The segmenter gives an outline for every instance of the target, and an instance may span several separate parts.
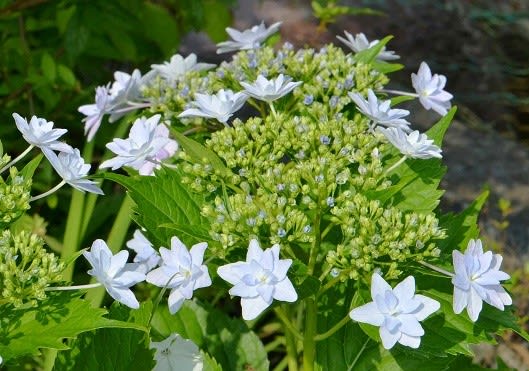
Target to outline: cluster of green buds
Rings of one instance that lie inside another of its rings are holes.
[[[15,167],[11,167],[9,170],[9,175],[5,181],[1,176],[0,179],[0,228],[5,228],[18,219],[24,212],[30,208],[30,192],[32,183],[31,178],[26,178],[20,175]]]
[[[26,231],[22,231],[16,234],[6,229],[0,236],[0,295],[2,299],[16,307],[24,305],[36,305],[38,301],[46,298],[46,288],[51,284],[57,283],[62,281],[61,273],[64,269],[64,263],[60,262],[55,255],[46,251],[42,238]]]

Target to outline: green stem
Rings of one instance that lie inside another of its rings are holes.
[[[7,164],[1,169],[0,170],[0,174],[4,172],[4,171],[8,169],[19,161],[27,155],[34,147],[34,145],[29,145],[27,149],[18,156]]]
[[[127,194],[123,200],[122,204],[109,235],[107,239],[107,243],[111,251],[115,253],[119,251],[123,245],[129,227],[131,222],[131,214],[134,203],[128,194]],[[87,293],[86,298],[89,301],[96,307],[100,306],[105,294],[104,288],[98,288]]]
[[[346,316],[335,325],[327,331],[321,334],[315,336],[315,341],[319,341],[324,340],[332,335],[339,330],[345,325],[351,321],[351,319],[348,314]]]
[[[315,338],[317,330],[317,305],[313,297],[309,297],[305,299],[306,305],[306,314],[305,329],[303,345],[303,371],[313,371],[314,367],[316,352],[316,343]]]
[[[290,332],[296,338],[303,341],[303,337],[290,320],[287,313],[281,307],[277,307],[273,309],[280,320],[281,320],[286,327],[288,331],[285,331],[285,335],[286,334]]]
[[[30,198],[29,202],[32,202],[37,200],[48,196],[54,193],[59,189],[67,183],[65,182],[67,181],[63,180],[61,182],[56,185],[56,186],[45,192],[41,194],[34,196]]]
[[[293,334],[288,331],[285,332],[286,347],[287,353],[286,360],[288,367],[289,371],[298,371],[298,358],[297,345],[297,341],[293,335]]]
[[[282,359],[272,371],[282,371],[286,368],[288,364],[287,362],[289,361],[288,357],[286,357]],[[290,369],[290,364],[289,366],[289,371],[292,371],[292,369]]]
[[[347,371],[349,371],[353,370],[354,367],[365,349],[370,340],[369,336],[356,356],[352,363],[348,368]]]
[[[407,158],[407,156],[403,156],[402,158],[387,169],[385,170],[384,175],[386,175],[388,174],[402,164]]]
[[[65,230],[63,241],[63,248],[61,252],[61,261],[69,261],[74,254],[78,251],[80,242],[79,234],[83,211],[85,194],[72,188],[72,195]],[[65,281],[72,281],[75,264],[74,261],[65,268],[62,274]]]

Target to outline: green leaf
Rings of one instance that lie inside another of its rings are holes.
[[[131,197],[136,204],[134,218],[139,225],[145,228],[154,239],[150,241],[159,246],[168,246],[170,240],[174,233],[172,229],[184,230],[183,226],[189,226],[186,233],[180,237],[186,244],[190,245],[202,241],[203,231],[208,229],[209,222],[201,214],[201,209],[204,204],[204,196],[193,193],[182,182],[182,174],[180,170],[162,169],[157,172],[155,177],[130,177],[109,173],[105,174],[105,178],[112,180],[127,188]],[[192,228],[195,226],[201,226],[197,229],[200,233],[194,234]],[[175,228],[166,228],[170,226]]]
[[[206,32],[213,42],[219,42],[225,40],[225,27],[232,25],[232,12],[227,6],[220,1],[216,0],[203,0],[204,14],[204,19],[205,23],[202,29]]]
[[[399,96],[391,98],[391,106],[393,107],[404,102],[413,100],[416,98],[409,96],[408,96],[402,95],[404,96]]]
[[[269,364],[263,345],[256,334],[250,330],[242,320],[228,317],[225,313],[205,305],[190,301],[186,301],[181,309],[174,316],[169,313],[167,306],[160,307],[155,313],[152,323],[153,328],[165,338],[175,331],[185,338],[192,340],[200,348],[205,350],[214,357],[224,370],[268,370]]]
[[[40,154],[34,158],[24,166],[20,173],[25,179],[29,179],[32,178],[35,171],[38,167],[43,157],[43,154]]]
[[[141,16],[142,23],[144,28],[149,31],[146,35],[149,39],[156,43],[165,56],[169,56],[178,48],[180,41],[180,36],[179,29],[174,16],[169,13],[169,11],[162,6],[151,2],[145,2]]]
[[[377,71],[381,73],[386,74],[398,71],[403,69],[404,65],[397,63],[391,63],[378,60],[375,60],[372,64],[373,68]]]
[[[354,60],[358,63],[372,64],[385,46],[394,36],[387,36],[371,47],[371,48],[361,51],[354,56]]]
[[[67,66],[60,64],[57,67],[58,76],[64,83],[70,87],[74,87],[76,83],[76,79],[74,74],[73,73]]]
[[[40,348],[49,348],[62,350],[69,348],[62,339],[73,338],[83,332],[109,327],[134,329],[142,331],[146,331],[145,327],[137,324],[124,322],[103,317],[108,312],[104,309],[93,308],[89,302],[80,298],[72,292],[48,292],[48,298],[40,302],[36,308],[15,309],[10,305],[0,305],[0,316],[2,336],[0,343],[0,353],[5,361],[25,355],[37,354]]]
[[[220,158],[212,151],[201,144],[175,130],[172,131],[172,132],[178,142],[190,157],[195,161],[199,163],[206,161],[212,165],[214,169],[220,171],[224,173],[229,171],[224,164]]]
[[[48,53],[44,53],[42,56],[41,61],[41,69],[45,78],[50,82],[51,82],[55,81],[56,75],[56,67],[55,63],[53,59]]]
[[[129,329],[100,329],[94,332],[83,333],[71,345],[71,351],[61,352],[54,367],[55,371],[70,370],[90,371],[95,370],[150,370],[154,367],[153,350],[149,350],[149,337],[145,333]],[[139,324],[143,326],[147,326],[153,307],[152,302],[144,302],[138,310],[132,310],[114,301],[110,310],[109,317],[116,320]]]

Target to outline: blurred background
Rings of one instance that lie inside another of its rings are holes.
[[[527,330],[529,305],[529,0],[178,0],[0,0],[0,137],[7,151],[13,155],[25,149],[11,116],[14,111],[26,117],[36,114],[68,129],[68,141],[75,146],[83,146],[82,118],[77,109],[80,105],[93,103],[95,87],[113,80],[113,72],[119,70],[131,73],[135,67],[145,74],[152,64],[167,60],[176,52],[186,55],[194,51],[202,62],[219,63],[225,55],[217,55],[215,43],[226,39],[225,27],[230,26],[242,30],[264,21],[267,25],[282,20],[281,42],[289,42],[298,47],[306,46],[319,48],[330,42],[337,43],[336,35],[362,32],[371,40],[394,36],[388,48],[400,55],[404,69],[391,75],[390,88],[411,91],[410,73],[417,71],[422,60],[426,61],[434,73],[445,74],[448,79],[446,90],[454,95],[454,103],[459,107],[456,120],[447,134],[443,149],[448,172],[443,183],[446,193],[441,207],[443,212],[463,210],[486,186],[491,190],[491,196],[480,220],[482,236],[488,247],[504,254],[506,269],[513,278],[512,292]],[[480,349],[477,361],[490,366],[498,353],[510,367],[529,369],[529,346],[511,334],[506,334],[497,348]],[[68,203],[50,199],[33,210],[43,215],[48,222],[49,235],[61,235]],[[411,102],[413,126],[424,131],[439,118]],[[34,187],[45,190],[54,185],[53,171],[42,171]],[[95,149],[101,151],[110,139],[103,126]]]

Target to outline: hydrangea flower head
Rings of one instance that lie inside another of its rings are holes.
[[[172,315],[178,311],[186,299],[191,299],[195,289],[211,286],[211,279],[206,265],[203,265],[203,256],[208,244],[204,242],[195,245],[188,251],[185,245],[176,237],[172,237],[171,242],[171,251],[162,246],[159,251],[162,259],[162,263],[160,267],[148,273],[146,280],[150,283],[160,287],[166,287],[171,289],[168,301],[169,309]]]
[[[451,106],[450,100],[454,97],[449,93],[444,90],[447,80],[445,76],[437,74],[432,75],[430,68],[425,62],[422,62],[417,74],[412,73],[411,77],[413,86],[419,97],[419,99],[424,108],[428,110],[432,109],[439,114],[445,116]]]
[[[160,257],[157,252],[152,246],[152,244],[137,228],[133,235],[133,239],[127,241],[126,246],[131,249],[135,251],[136,255],[132,261],[138,265],[137,270],[146,274],[148,272],[158,265],[160,261]]]
[[[169,62],[164,62],[164,64],[154,64],[150,67],[155,71],[165,80],[171,83],[175,82],[182,78],[187,73],[191,71],[198,71],[207,70],[216,66],[214,64],[202,63],[197,63],[197,56],[193,52],[184,59],[179,53],[172,56]]]
[[[302,82],[292,82],[290,77],[285,77],[282,73],[275,79],[268,80],[263,75],[259,75],[254,83],[250,84],[246,82],[239,83],[244,87],[247,94],[256,99],[270,102],[280,98],[289,93],[298,86],[302,84]]]
[[[232,263],[219,267],[217,272],[220,277],[234,286],[228,291],[232,296],[241,296],[242,316],[245,320],[250,320],[255,318],[262,312],[272,304],[273,299],[289,302],[295,302],[298,297],[296,292],[290,280],[286,274],[292,263],[292,259],[279,259],[280,246],[276,244],[269,248],[263,251],[260,246],[257,240],[251,239],[247,253],[246,262],[240,262]]]
[[[148,118],[143,117],[136,119],[130,130],[128,139],[116,138],[105,146],[118,156],[101,163],[100,168],[111,168],[114,170],[126,165],[139,171],[140,175],[152,175],[155,169],[161,166],[161,161],[173,155],[176,151],[178,147],[177,142],[169,138],[169,131],[164,124],[158,124],[161,117],[159,114]]]
[[[217,54],[240,50],[245,50],[254,49],[260,47],[261,43],[274,33],[278,31],[281,24],[281,22],[274,23],[270,27],[266,28],[263,21],[261,24],[253,26],[252,28],[242,31],[242,32],[229,27],[225,30],[233,40],[221,42],[217,44]]]
[[[386,138],[404,155],[410,158],[428,159],[433,157],[442,158],[441,154],[442,150],[437,146],[425,135],[416,130],[408,134],[397,127],[393,127],[385,128],[379,127],[378,130],[383,133]]]
[[[481,240],[477,240],[470,240],[464,254],[456,250],[453,251],[453,261],[455,274],[452,280],[454,287],[453,304],[454,312],[459,315],[465,307],[471,320],[475,322],[477,320],[482,308],[483,301],[501,310],[504,310],[504,305],[512,305],[512,299],[499,282],[511,278],[508,274],[500,270],[500,266],[502,262],[502,256],[498,254],[493,254],[492,251],[483,252]]]
[[[364,99],[361,94],[349,92],[349,96],[357,106],[360,112],[367,116],[372,121],[372,125],[382,125],[388,127],[395,127],[399,128],[405,132],[410,132],[409,122],[403,118],[409,115],[409,111],[401,109],[391,109],[391,101],[389,100],[379,102],[379,101],[374,92],[370,88],[368,91],[368,100]]]
[[[226,124],[229,118],[244,105],[248,97],[244,92],[235,93],[227,88],[227,90],[221,89],[216,94],[212,95],[197,93],[195,95],[195,101],[191,102],[194,108],[188,108],[177,117],[200,117],[213,118],[224,124]]]
[[[103,240],[97,239],[92,245],[90,251],[83,252],[83,254],[93,268],[87,272],[93,276],[104,286],[111,297],[123,304],[131,308],[135,309],[139,308],[139,303],[130,289],[130,287],[145,280],[145,274],[131,269],[131,265],[126,263],[129,255],[128,251],[123,250],[114,255]]]
[[[380,42],[379,40],[373,40],[370,43],[364,33],[360,33],[354,36],[346,31],[344,31],[346,38],[339,36],[336,37],[341,41],[355,53],[361,52],[361,51],[369,49],[374,46]],[[394,51],[388,51],[384,46],[378,55],[377,59],[386,61],[400,59],[399,55],[396,55]]]
[[[152,371],[170,371],[174,370],[191,371],[202,371],[204,362],[198,347],[191,340],[183,339],[178,333],[174,333],[160,342],[151,342],[150,347],[156,350],[154,357],[156,364]]]
[[[372,275],[371,294],[373,301],[352,310],[349,315],[353,320],[381,327],[379,331],[384,349],[390,349],[397,343],[414,348],[418,348],[424,331],[419,322],[425,319],[440,308],[440,303],[423,295],[415,294],[415,281],[413,276],[409,276],[392,289],[390,285],[377,273]]]
[[[13,113],[13,118],[18,129],[22,134],[24,139],[30,144],[43,149],[48,148],[46,149],[69,152],[73,149],[67,144],[57,140],[68,131],[65,129],[53,129],[54,123],[43,118],[39,118],[36,116],[32,116],[29,123],[17,113]]]

